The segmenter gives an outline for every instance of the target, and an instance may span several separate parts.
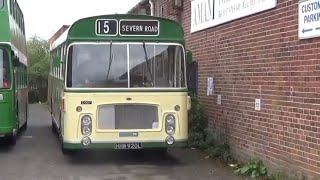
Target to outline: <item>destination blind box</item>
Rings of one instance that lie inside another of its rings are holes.
[[[158,36],[159,34],[159,21],[151,20],[144,20],[146,21],[140,20],[121,20],[120,23],[120,35],[125,36],[125,35],[130,36],[130,35],[135,36]]]
[[[96,35],[101,36],[115,36],[119,34],[121,36],[159,36],[160,28],[159,21],[155,20],[122,20],[118,21],[113,19],[97,19],[96,22]]]

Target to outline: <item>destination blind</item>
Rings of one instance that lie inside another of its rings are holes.
[[[159,34],[159,21],[153,20],[144,20],[146,21],[140,20],[121,20],[120,23],[120,35],[130,35],[135,36],[139,35],[144,36],[158,36]]]
[[[121,20],[119,21],[119,25],[118,27],[118,22],[117,20],[105,19],[98,19],[96,22],[96,34],[100,36],[113,36],[118,34],[118,32],[120,36],[158,36],[160,31],[159,22],[160,21],[154,20]]]

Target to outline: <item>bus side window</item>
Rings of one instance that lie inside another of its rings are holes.
[[[66,70],[67,74],[67,87],[71,87],[73,86],[72,81],[73,77],[72,79],[72,61],[73,47],[71,46],[69,50],[68,57],[66,59],[67,68],[69,69]]]

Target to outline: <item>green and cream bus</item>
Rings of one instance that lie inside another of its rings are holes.
[[[186,63],[183,28],[176,22],[171,20],[156,17],[140,15],[105,15],[81,19],[72,24],[51,46],[51,70],[49,79],[48,100],[52,116],[52,129],[59,134],[63,154],[79,149],[103,148],[116,149],[148,149],[152,148],[165,150],[172,147],[181,148],[185,147],[188,139],[188,118],[187,113],[191,105],[190,97],[188,97],[186,81]]]
[[[0,25],[1,23],[0,32],[0,137],[5,138],[10,145],[15,145],[17,134],[20,130],[24,130],[27,128],[28,106],[28,94],[27,71],[27,57],[26,44],[24,20],[23,14],[16,0],[0,0]]]

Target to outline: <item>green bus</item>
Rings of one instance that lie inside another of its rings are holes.
[[[186,79],[186,60],[184,33],[180,24],[171,20],[157,17],[142,15],[114,14],[116,15],[105,15],[83,18],[74,23],[51,45],[51,66],[48,91],[48,100],[52,116],[52,130],[60,135],[62,153],[69,153],[79,149],[96,148],[119,149],[155,149],[165,153],[168,148],[185,148],[188,138],[188,117],[187,113],[191,106],[191,102],[188,93]]]
[[[27,56],[25,32],[24,17],[22,12],[16,0],[0,0],[0,20],[1,24],[0,31],[0,137],[5,139],[9,145],[15,145],[18,132],[27,128],[28,108],[28,97]]]

